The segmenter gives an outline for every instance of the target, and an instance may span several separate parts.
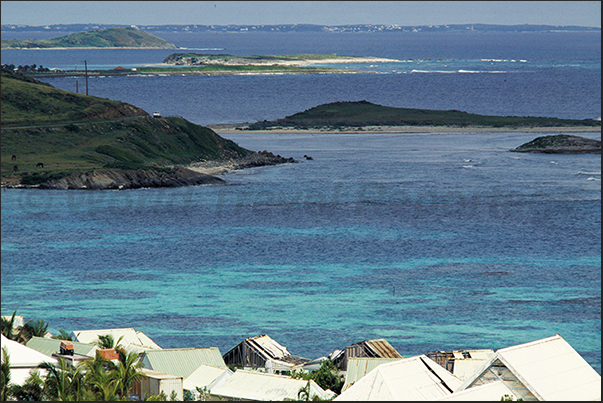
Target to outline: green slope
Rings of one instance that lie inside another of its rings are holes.
[[[522,126],[539,127],[586,126],[600,126],[601,122],[590,119],[582,120],[563,119],[540,117],[524,117],[490,116],[474,114],[453,110],[448,111],[420,109],[400,108],[383,106],[364,101],[357,102],[338,102],[320,105],[305,111],[273,121],[258,122],[249,126],[249,130],[257,130],[275,127],[294,127],[298,128],[384,126],[458,126],[463,127],[474,126],[497,127],[518,127]]]
[[[163,48],[172,49],[177,47],[175,45],[144,31],[141,31],[134,28],[114,28],[110,29],[83,32],[46,40],[1,40],[2,49],[15,48],[61,48],[84,47],[98,48],[115,47],[158,48]]]
[[[115,101],[63,91],[32,79],[8,75],[2,72],[2,120],[1,165],[2,176],[12,176],[14,165],[18,167],[17,175],[42,174],[48,176],[99,169],[141,169],[191,163],[204,160],[236,158],[248,155],[252,152],[242,148],[231,141],[220,137],[208,128],[196,125],[178,117],[152,118],[144,111],[131,105]],[[35,168],[40,161],[45,167]]]

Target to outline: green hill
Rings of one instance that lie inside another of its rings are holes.
[[[590,119],[582,120],[563,119],[540,117],[526,117],[492,116],[473,114],[455,110],[436,110],[401,108],[383,106],[364,101],[357,102],[339,102],[324,104],[278,120],[258,122],[249,126],[249,130],[259,130],[277,127],[312,128],[323,128],[377,126],[448,126],[469,127],[473,126],[490,127],[552,127],[575,126],[600,126],[601,122]]]
[[[7,177],[18,176],[17,181],[42,182],[46,179],[64,176],[68,174],[100,169],[123,170],[161,168],[174,165],[186,165],[197,161],[239,158],[249,155],[251,151],[241,148],[232,141],[222,138],[206,127],[198,126],[179,117],[153,118],[143,110],[125,103],[63,91],[33,79],[13,74],[2,72],[1,112],[2,116],[1,169],[3,180]],[[44,167],[37,167],[40,162]]]
[[[158,48],[175,49],[175,45],[144,31],[138,30],[134,28],[113,28],[111,29],[82,32],[56,38],[45,40],[18,40],[14,39],[8,40],[1,39],[1,45],[2,49],[16,48],[71,48],[75,47],[94,48],[107,48],[111,47],[124,48]]]

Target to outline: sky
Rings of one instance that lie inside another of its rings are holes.
[[[241,25],[306,24],[329,25],[364,24],[430,25],[483,23],[488,24],[515,25],[524,24],[569,25],[601,27],[601,1],[595,1],[7,1],[1,0],[1,24],[44,25],[82,23],[143,25],[189,24],[208,25]]]

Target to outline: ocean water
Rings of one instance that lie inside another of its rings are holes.
[[[315,358],[362,340],[385,337],[404,357],[436,350],[504,347],[560,334],[600,373],[601,359],[601,155],[547,155],[511,153],[507,151],[534,138],[534,133],[352,134],[241,134],[227,136],[246,148],[269,151],[298,159],[298,163],[236,171],[222,176],[228,184],[181,188],[91,192],[87,191],[2,190],[1,312],[48,320],[51,331],[134,326],[165,348],[218,346],[223,353],[247,337],[267,333],[297,355]],[[387,105],[465,110],[480,113],[581,117],[600,117],[600,50],[593,50],[600,36],[570,46],[574,33],[554,37],[499,36],[494,42],[483,39],[416,37],[416,42],[380,37],[291,36],[291,41],[223,34],[202,46],[223,48],[225,53],[332,53],[392,57],[394,40],[408,44],[396,58],[455,58],[454,73],[384,72],[377,74],[190,77],[108,77],[90,80],[91,93],[206,124],[278,118],[327,101],[364,99]],[[516,61],[484,62],[510,66],[507,73],[465,73],[487,58]],[[1,58],[32,58],[34,54],[50,57],[53,51],[3,53]],[[70,89],[74,79],[46,79],[56,87]],[[91,56],[70,50],[73,59]],[[180,46],[201,46],[185,39]],[[584,136],[600,139],[600,132]],[[130,53],[134,64],[139,51]]]

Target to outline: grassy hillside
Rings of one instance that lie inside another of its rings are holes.
[[[11,48],[59,48],[82,47],[102,48],[109,47],[125,47],[148,48],[165,48],[172,49],[177,47],[175,45],[144,31],[141,31],[134,28],[114,28],[110,29],[83,32],[46,40],[2,40],[2,49]]]
[[[234,158],[249,155],[251,152],[216,134],[210,129],[193,124],[180,117],[152,118],[144,111],[129,104],[59,90],[35,80],[2,73],[2,121],[1,168],[2,176],[23,175],[27,180],[36,175],[38,183],[44,178],[61,176],[69,173],[100,169],[140,169],[190,163],[205,160]],[[13,173],[15,164],[19,171]],[[36,167],[39,162],[44,167]]]
[[[579,120],[536,117],[522,117],[490,116],[474,114],[453,110],[446,111],[389,107],[378,105],[365,101],[358,102],[339,102],[321,105],[302,112],[273,121],[258,122],[249,126],[249,130],[259,130],[274,127],[294,127],[298,128],[337,127],[388,126],[454,126],[517,127],[521,126],[542,127],[583,126],[600,126],[601,122],[589,119],[585,120]]]

